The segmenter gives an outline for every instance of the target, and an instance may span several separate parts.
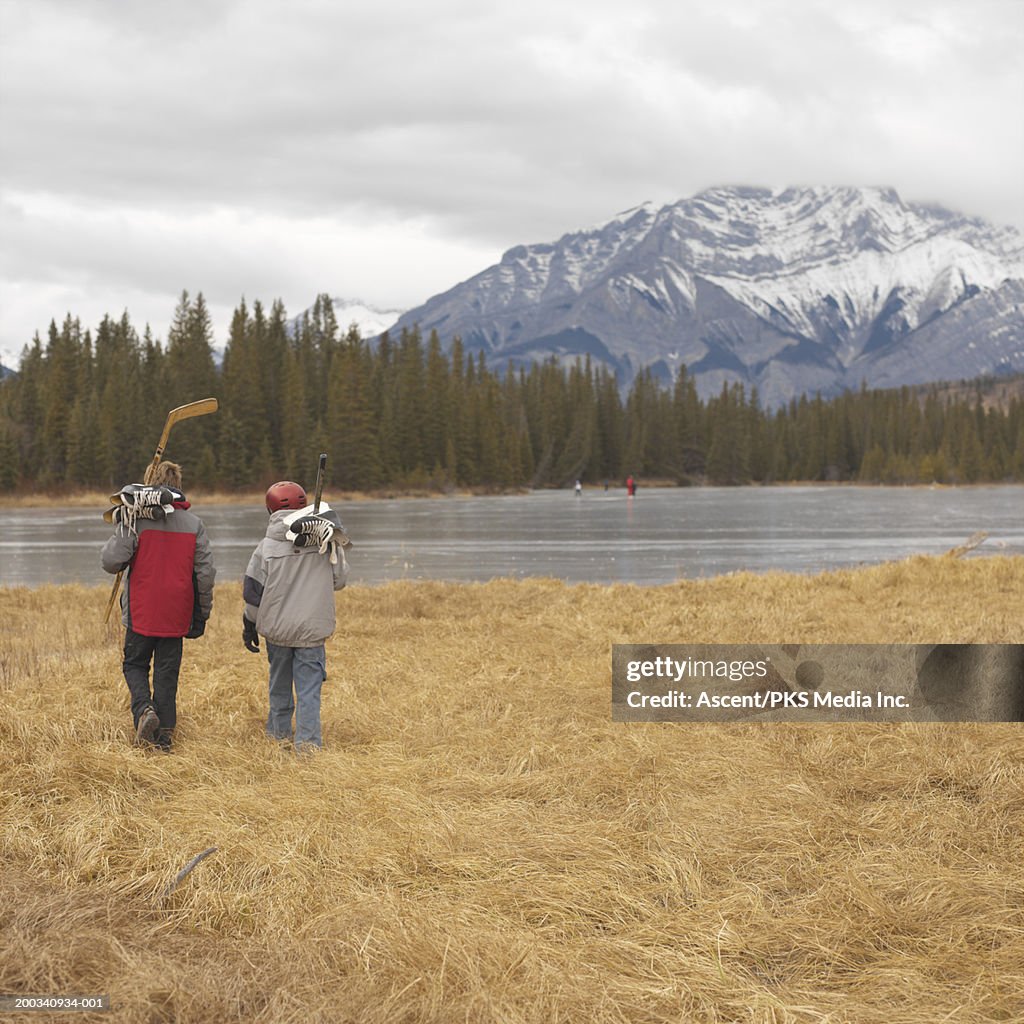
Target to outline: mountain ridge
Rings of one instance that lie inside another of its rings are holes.
[[[519,361],[588,354],[611,365],[626,381],[645,364],[667,379],[685,362],[703,394],[717,391],[727,379],[757,386],[764,400],[775,405],[803,392],[833,394],[850,385],[889,386],[939,379],[1024,370],[1024,235],[932,204],[904,203],[893,189],[838,187],[772,189],[720,186],[660,207],[648,202],[624,211],[599,225],[563,234],[557,241],[510,247],[497,263],[400,317],[392,330],[418,325],[424,333],[437,329],[446,347],[457,333],[469,349],[483,348],[491,359]]]

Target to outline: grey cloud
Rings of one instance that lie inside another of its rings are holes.
[[[159,4],[9,0],[0,5],[0,173],[6,194],[63,197],[65,210],[125,208],[124,217],[104,227],[30,219],[1,243],[5,273],[177,289],[182,266],[194,265],[202,282],[289,279],[294,271],[272,253],[200,230],[201,216],[230,208],[243,218],[324,218],[339,225],[367,224],[367,234],[343,244],[369,245],[374,219],[429,221],[439,240],[487,248],[548,239],[648,199],[666,203],[712,184],[892,184],[907,198],[933,199],[999,221],[1024,224],[1024,138],[1019,117],[1023,7],[994,0],[967,8],[948,2],[727,0],[711,5],[670,5],[649,0],[484,5],[466,0],[437,0],[432,5],[204,0]],[[899,47],[917,31],[934,34],[936,63],[909,60]],[[133,211],[146,211],[168,224],[161,246],[132,223]],[[395,252],[395,290],[417,299],[414,273]]]
[[[873,48],[870,34],[849,35],[823,5],[727,5],[704,9],[638,3],[627,16],[611,4],[555,6],[553,13],[536,3],[497,13],[464,3],[393,10],[368,5],[221,3],[212,22],[200,17],[199,7],[136,13],[125,29],[112,16],[121,5],[93,2],[80,9],[77,31],[57,32],[46,54],[20,58],[16,31],[3,58],[17,103],[4,104],[5,142],[0,144],[9,184],[83,196],[124,197],[155,205],[237,203],[291,212],[341,211],[358,204],[409,216],[430,211],[455,231],[507,238],[511,227],[553,225],[561,208],[570,226],[603,195],[623,195],[636,185],[636,170],[660,192],[684,193],[693,182],[741,176],[782,179],[819,165],[828,181],[845,180],[867,150],[878,168],[871,179],[900,185],[924,173],[919,159],[888,146],[877,115],[883,103],[912,121],[935,83],[898,84],[906,75]],[[748,91],[750,116],[725,117],[729,92]],[[1005,158],[1020,157],[1011,143],[969,138]],[[660,72],[664,95],[651,97],[636,77]],[[613,31],[594,38],[604,19],[622,20],[621,54]],[[97,60],[84,44],[92,40],[116,60]]]

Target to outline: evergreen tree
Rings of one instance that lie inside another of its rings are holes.
[[[311,443],[312,420],[305,390],[305,377],[301,351],[296,346],[286,351],[281,398],[282,405],[281,428],[281,455],[282,477],[298,481],[305,475],[310,458],[310,449],[316,446]]]
[[[428,467],[439,467],[445,462],[449,432],[450,409],[449,402],[449,378],[448,365],[442,351],[439,337],[436,330],[432,330],[428,340],[426,359],[426,371],[422,430],[423,458],[424,465]]]
[[[707,471],[709,482],[722,485],[735,485],[749,482],[749,450],[750,444],[745,396],[742,385],[737,384],[730,388],[728,384],[724,384],[712,414],[711,442],[708,454]]]
[[[474,480],[476,469],[467,419],[467,395],[466,364],[461,337],[454,336],[449,361],[450,365],[449,374],[448,398],[449,424],[448,429],[452,450],[450,454],[446,443],[446,466],[450,476],[453,465],[455,472],[451,480],[453,484],[467,485]]]
[[[596,472],[596,478],[602,480],[620,479],[624,474],[623,466],[624,452],[624,420],[622,403],[620,398],[617,378],[603,366],[598,372],[595,399],[597,410],[596,430],[600,454],[600,462]]]
[[[881,483],[886,458],[886,454],[880,445],[875,443],[865,455],[860,468],[859,476],[860,482],[871,483]]]
[[[284,422],[287,414],[285,395],[285,372],[289,349],[287,335],[287,319],[284,304],[279,300],[275,300],[271,307],[270,317],[266,317],[259,301],[254,302],[252,318],[252,338],[253,348],[259,362],[262,404],[265,417],[264,430],[269,442],[271,457],[275,470],[271,475],[279,479],[281,475],[281,467],[286,460],[283,448]]]
[[[102,380],[97,425],[100,456],[98,468],[101,483],[113,490],[129,482],[140,482],[152,454],[148,446],[154,443],[152,438],[143,438],[137,424],[137,416],[143,405],[138,337],[125,314],[118,322],[105,317],[97,330],[95,346],[97,362],[97,385]]]
[[[0,493],[10,492],[14,490],[19,478],[19,462],[17,449],[12,432],[6,423],[0,422]]]
[[[46,367],[40,338],[36,333],[31,346],[24,349],[10,407],[11,416],[18,429],[14,435],[18,449],[18,462],[26,478],[34,484],[39,481],[40,467],[44,461],[42,456],[44,404]]]
[[[218,441],[216,449],[216,471],[217,485],[235,490],[243,487],[251,480],[245,434],[238,420],[231,411],[220,410],[218,429]]]
[[[96,468],[102,457],[100,441],[96,426],[99,421],[99,404],[95,392],[90,389],[82,391],[75,400],[71,412],[66,454],[68,482],[83,488],[96,482]]]
[[[79,374],[82,368],[83,352],[80,322],[68,315],[59,333],[51,322],[47,347],[44,355],[46,384],[43,396],[43,418],[40,450],[42,458],[37,471],[41,482],[47,486],[59,485],[68,478],[68,470],[66,460],[71,416],[75,401]]]
[[[168,412],[173,407],[170,403],[165,352],[153,337],[148,324],[144,332],[139,354],[140,366],[140,386],[142,407],[139,411],[138,430],[147,445],[155,442],[159,437]],[[122,322],[122,333],[130,329]],[[94,394],[98,394],[98,389],[93,387]]]
[[[326,425],[328,450],[335,452],[333,481],[346,491],[372,489],[383,482],[372,395],[373,366],[371,354],[360,336],[357,328],[352,326],[331,365]]]
[[[167,391],[169,403],[166,410],[205,398],[216,396],[218,379],[213,354],[213,331],[208,308],[201,292],[193,302],[183,290],[168,335],[167,360]],[[212,448],[216,441],[218,428],[213,418],[201,417],[188,424],[187,430],[173,436],[175,451],[167,454],[174,457],[179,446],[194,458],[208,445]]]
[[[656,399],[657,383],[650,370],[645,367],[634,380],[626,404],[625,449],[624,469],[627,474],[636,477],[657,473],[656,460],[657,445],[654,440],[659,436],[654,424],[658,409]]]
[[[578,358],[569,370],[567,394],[568,415],[570,427],[552,472],[553,482],[558,486],[569,486],[577,479],[588,478],[588,468],[591,464],[597,442],[597,420],[592,375],[588,364],[586,371]]]
[[[706,454],[701,439],[701,405],[693,378],[689,375],[685,364],[681,364],[674,383],[672,409],[674,450],[671,465],[672,475],[681,483],[690,482],[704,474],[706,467]]]
[[[667,388],[646,368],[637,373],[624,403],[615,375],[585,358],[563,365],[556,360],[491,373],[483,351],[469,356],[456,337],[446,358],[436,330],[424,346],[417,329],[403,331],[397,344],[386,335],[371,349],[353,328],[340,338],[330,299],[322,293],[292,329],[278,300],[267,317],[259,301],[235,309],[220,370],[213,361],[213,329],[204,298],[181,294],[164,349],[146,328],[141,344],[128,316],[104,317],[93,335],[71,315],[25,348],[19,374],[0,382],[0,481],[7,486],[117,486],[140,477],[170,407],[211,395],[220,397],[221,415],[192,422],[173,439],[178,451],[166,455],[186,463],[191,481],[204,486],[262,486],[287,474],[305,481],[321,448],[345,453],[329,465],[345,488],[404,485],[563,486],[575,479],[620,479],[627,474],[729,483],[797,479],[867,480],[893,482],[1024,480],[1024,401],[1004,399],[989,385],[959,391],[938,387],[846,392],[831,400],[801,397],[774,411],[761,410],[757,393],[728,382],[711,400],[702,400],[685,366]]]

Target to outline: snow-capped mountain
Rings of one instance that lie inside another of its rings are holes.
[[[20,363],[21,357],[21,352],[5,348],[0,348],[0,379],[9,374],[15,372]]]
[[[403,314],[405,310],[381,309],[363,302],[359,299],[351,300],[340,298],[332,298],[333,309],[340,328],[345,331],[353,323],[357,324],[362,338],[371,338],[392,327]]]
[[[342,334],[354,323],[358,328],[361,336],[365,339],[373,338],[393,326],[405,311],[381,309],[357,299],[351,300],[333,296],[331,302],[336,320]],[[290,329],[294,330],[301,323],[301,314],[289,322]]]
[[[388,310],[379,308],[364,302],[360,299],[347,299],[339,297],[331,297],[331,303],[340,334],[344,335],[352,324],[356,325],[362,338],[372,339],[392,327],[403,314],[403,310]],[[298,331],[305,313],[312,313],[312,306],[301,314],[288,320],[288,331],[293,332]]]
[[[625,381],[645,364],[667,377],[684,362],[704,395],[719,390],[726,379],[757,386],[764,402],[773,405],[805,392],[832,394],[862,382],[881,387],[1024,370],[1024,235],[937,207],[905,202],[891,189],[831,187],[772,189],[714,188],[662,208],[646,203],[593,228],[564,235],[558,242],[518,246],[506,252],[499,263],[403,315],[393,329],[418,323],[424,335],[436,328],[446,346],[458,334],[469,349],[485,348],[491,364],[588,353],[618,370]]]

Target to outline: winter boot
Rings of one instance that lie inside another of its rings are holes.
[[[136,745],[142,745],[153,744],[159,727],[159,719],[153,707],[147,707],[140,716],[136,731]]]

